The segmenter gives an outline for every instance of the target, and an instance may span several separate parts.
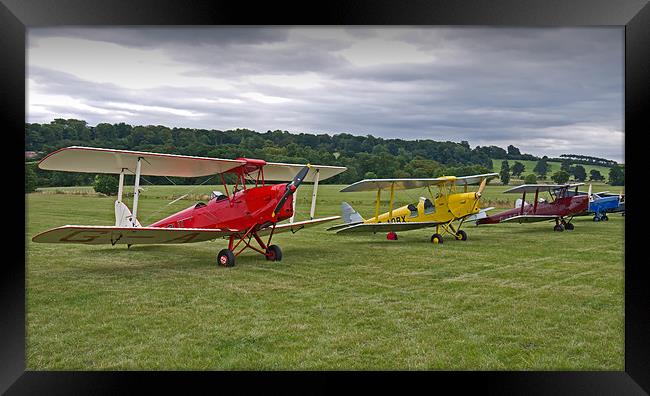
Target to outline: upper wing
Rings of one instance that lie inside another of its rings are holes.
[[[520,215],[511,217],[501,220],[501,223],[508,222],[528,223],[533,222],[538,222],[542,221],[555,220],[561,216],[543,215]]]
[[[293,234],[304,228],[312,227],[312,226],[323,223],[339,219],[342,217],[338,216],[332,216],[328,217],[315,219],[297,222],[291,223],[280,224],[275,226],[274,234],[282,233],[291,231]],[[271,231],[271,226],[264,229],[259,231],[258,230],[258,235],[268,235]]]
[[[564,188],[572,188],[577,186],[584,185],[584,183],[575,183],[571,184],[525,184],[514,187],[504,191],[504,193],[521,193],[526,192],[526,193],[538,191],[542,192],[558,190]]]
[[[272,162],[266,162],[262,170],[265,181],[288,181],[293,179],[306,165],[302,164],[274,163]],[[304,182],[314,182],[318,172],[318,180],[321,181],[332,177],[346,170],[346,167],[337,166],[315,165],[310,165],[310,169],[308,173],[304,178]],[[248,174],[253,178],[257,178],[259,171],[254,171]]]
[[[405,222],[401,223],[363,223],[350,225],[349,227],[341,229],[336,232],[337,234],[348,233],[369,233],[399,231],[413,230],[422,228],[433,227],[437,225],[449,223],[447,222]]]
[[[380,179],[365,179],[354,183],[342,189],[341,192],[375,191],[379,189],[388,189],[392,187],[395,190],[406,190],[424,187],[446,183],[453,183],[461,185],[468,185],[479,184],[483,179],[497,177],[497,173],[459,177],[451,176],[445,176],[437,178],[402,178]]]
[[[141,163],[141,174],[155,176],[199,177],[222,173],[245,164],[245,161],[191,156],[108,149],[87,147],[72,146],[55,151],[42,159],[38,165],[40,169],[77,172],[120,174],[124,168],[135,174],[136,165],[139,158],[144,159]]]
[[[55,243],[100,244],[168,244],[201,242],[232,234],[235,230],[213,229],[179,228],[139,227],[91,226],[66,225],[43,232],[33,237],[31,241],[42,243]]]

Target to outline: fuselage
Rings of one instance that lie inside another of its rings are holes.
[[[289,196],[278,213],[272,217],[272,212],[286,190],[286,184],[277,184],[239,190],[229,197],[225,195],[218,196],[205,203],[199,203],[156,222],[149,227],[195,228],[245,230],[256,224],[260,225],[277,222],[291,217],[293,213],[293,195]]]
[[[536,206],[535,204],[522,203],[522,206],[483,218],[477,221],[478,224],[493,224],[498,223],[508,218],[523,215],[542,215],[568,217],[576,215],[587,210],[589,205],[589,197],[585,195],[583,196],[573,196],[558,198],[551,202],[538,202]]]
[[[456,193],[444,195],[440,195],[432,201],[427,198],[421,198],[417,204],[411,204],[403,206],[381,214],[377,217],[372,217],[364,222],[369,223],[404,222],[448,222],[480,212],[478,201],[479,198],[476,192],[468,192],[466,193]]]

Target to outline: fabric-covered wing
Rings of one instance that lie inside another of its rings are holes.
[[[554,220],[560,217],[559,216],[539,215],[518,215],[520,216],[515,216],[507,218],[501,221],[501,223],[508,222],[528,223],[535,222]]]
[[[481,183],[484,178],[490,179],[499,175],[496,173],[485,174],[461,177],[447,176],[436,178],[422,178],[418,179],[414,178],[373,179],[366,179],[353,183],[339,191],[344,192],[375,191],[379,189],[390,189],[392,185],[394,190],[406,190],[431,186],[447,183],[453,183],[459,185],[472,185]]]
[[[304,228],[307,228],[323,223],[336,220],[342,218],[339,216],[333,216],[329,217],[315,219],[297,222],[291,223],[279,224],[275,226],[274,235],[280,233],[289,232],[295,233]],[[259,231],[258,230],[258,235],[268,235],[271,231],[271,226],[264,229]]]
[[[55,151],[41,160],[38,165],[40,169],[75,172],[118,174],[124,169],[129,173],[135,173],[136,166],[138,158],[142,158],[141,167],[141,174],[147,176],[199,177],[222,173],[245,164],[246,161],[178,155],[98,148],[73,146]]]
[[[352,225],[346,228],[341,229],[336,232],[337,234],[350,233],[366,233],[406,231],[437,226],[435,225],[445,224],[448,222],[405,222],[401,223],[363,223]]]
[[[267,162],[262,170],[265,181],[288,181],[293,180],[300,170],[301,170],[307,165],[303,164],[297,164],[279,163]],[[304,178],[304,182],[313,183],[315,180],[316,173],[318,172],[318,180],[322,181],[332,177],[346,170],[347,167],[318,165],[310,165],[310,169],[308,173]],[[252,178],[257,178],[258,171],[254,171],[249,174]]]
[[[525,184],[514,187],[504,191],[504,193],[524,193],[522,192],[530,193],[534,193],[535,191],[544,192],[557,190],[563,188],[572,188],[585,184],[583,183],[575,183],[571,184]]]
[[[172,244],[201,242],[232,234],[235,230],[211,229],[181,228],[137,227],[136,228],[108,226],[89,226],[67,225],[43,232],[33,237],[31,241],[42,243],[67,243],[99,245],[104,244]]]

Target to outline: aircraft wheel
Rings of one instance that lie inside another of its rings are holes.
[[[218,253],[217,258],[217,264],[221,266],[229,267],[233,267],[235,264],[235,256],[233,252],[231,250],[227,249],[223,249]]]
[[[600,221],[600,219],[596,214],[593,219],[594,222],[596,222]]]
[[[572,223],[568,223],[565,225],[565,229],[568,230],[572,230],[574,229],[574,225]]]
[[[602,217],[602,218],[604,221],[608,221],[608,217],[605,213]]]
[[[387,240],[397,240],[398,238],[396,233],[394,232],[390,232],[388,233],[387,234]]]
[[[271,245],[267,247],[266,254],[266,259],[270,261],[281,261],[282,257],[282,252],[279,246],[275,245]]]
[[[436,233],[437,234],[433,234],[431,238],[431,242],[435,244],[441,244],[443,243],[443,239],[441,235]]]
[[[554,226],[554,231],[560,232],[564,231],[564,227],[560,224],[558,224]]]
[[[459,230],[456,234],[456,239],[459,240],[463,241],[467,240],[467,233],[463,230]]]

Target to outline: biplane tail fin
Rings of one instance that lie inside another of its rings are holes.
[[[129,208],[122,202],[118,200],[119,201],[115,201],[115,227],[141,227],[141,225],[137,219],[132,214]]]
[[[360,214],[355,210],[346,202],[342,202],[341,204],[342,216],[341,216],[345,224],[363,222],[364,220]]]

